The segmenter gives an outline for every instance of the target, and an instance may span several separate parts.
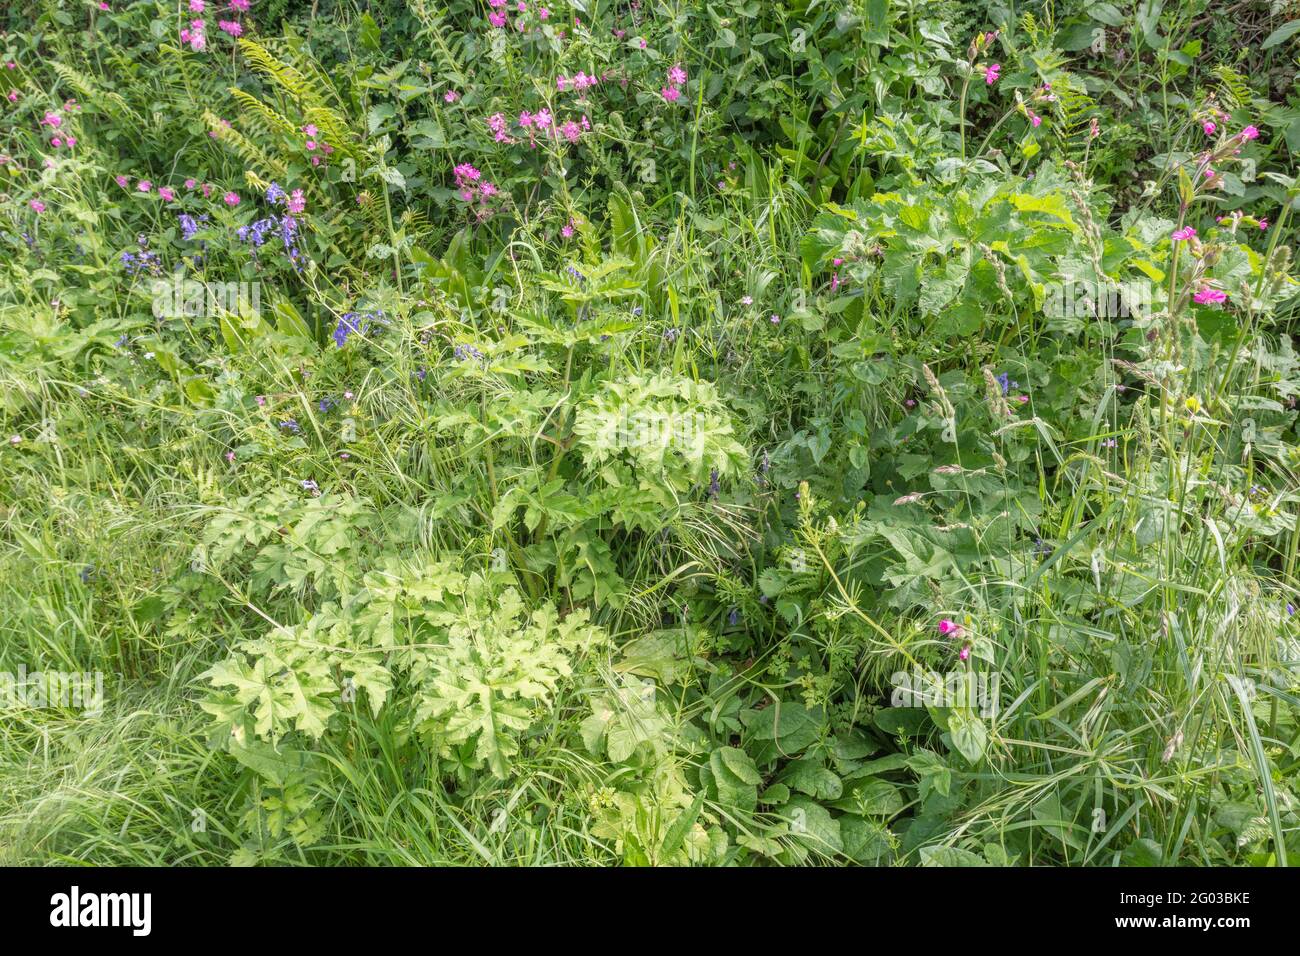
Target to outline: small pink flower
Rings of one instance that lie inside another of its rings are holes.
[[[302,132],[309,138],[313,138],[317,136],[319,131],[315,124],[308,124],[302,127]]]
[[[1026,110],[1028,116],[1033,127],[1036,128],[1040,126],[1042,122],[1041,117],[1036,114],[1031,110]]]
[[[158,192],[160,198],[167,202],[175,201],[175,192],[169,187],[159,187]]]
[[[209,198],[211,194],[213,188],[210,183],[204,183],[201,188],[204,198]]]
[[[1171,235],[1171,239],[1176,242],[1190,240],[1196,236],[1196,230],[1189,226],[1187,226],[1175,231]]]
[[[243,29],[241,24],[237,21],[229,21],[223,20],[218,23],[220,29],[224,32],[233,37],[238,37],[242,35]]]
[[[312,139],[308,139],[305,143],[305,148],[309,151],[313,151],[318,147],[316,141]]]
[[[65,141],[68,148],[70,149],[76,146],[77,140],[75,136],[68,136]]]
[[[199,14],[203,13],[205,9],[205,0],[189,0],[188,7],[191,12]]]
[[[136,187],[139,192],[148,193],[152,190],[152,183],[148,180],[142,180],[138,182]]]
[[[46,112],[39,125],[48,125],[54,128],[58,128],[62,123],[62,118],[54,113]]]
[[[1208,136],[1213,136],[1217,130],[1217,126],[1212,120],[1206,120],[1202,125],[1203,132]]]
[[[665,101],[670,102],[676,102],[680,97],[680,90],[676,87],[666,87],[661,89],[661,94]]]
[[[493,11],[488,14],[488,20],[493,27],[500,28],[506,24],[507,20],[506,15],[495,11]]]
[[[98,9],[102,11],[110,11],[110,5],[102,0],[98,4]]]
[[[295,189],[291,194],[287,204],[287,208],[289,212],[296,215],[305,211],[305,197],[302,189]]]
[[[687,80],[687,76],[686,71],[678,64],[676,64],[668,70],[667,77],[670,84],[677,86],[685,84]]]
[[[456,102],[459,98],[459,95],[456,91],[448,89],[444,94],[443,98],[446,103],[451,104]]]
[[[129,184],[129,178],[124,175],[119,175],[115,177],[115,181],[119,187],[126,188]]]
[[[10,102],[16,102],[19,98],[19,93],[16,89],[11,91],[6,95]]]
[[[539,7],[538,13],[540,20],[544,21],[548,20],[550,16],[550,12],[548,8],[544,7]]]
[[[938,625],[938,630],[940,634],[946,636],[958,630],[960,626],[950,619],[945,618],[940,621]]]
[[[1266,231],[1269,226],[1268,219],[1260,219],[1258,225],[1259,229],[1262,231]]]
[[[1247,141],[1256,139],[1260,136],[1259,131],[1254,125],[1247,125],[1238,135],[1242,141]]]
[[[1195,293],[1193,297],[1196,302],[1202,304],[1221,304],[1227,300],[1227,294],[1221,290],[1206,286]]]
[[[196,180],[190,178],[185,180],[184,185],[186,189],[191,190],[195,188],[196,184]]]
[[[963,646],[959,653],[959,659],[963,661],[963,662],[969,659],[971,651],[970,647],[968,646]]]
[[[225,456],[227,461],[232,463],[235,461],[236,455],[233,450],[227,452]]]
[[[43,213],[47,208],[44,203],[37,199],[31,199],[28,204],[31,209],[38,214]]]
[[[265,395],[258,395],[255,399],[257,406],[265,406],[267,400]]]
[[[570,81],[563,75],[556,76],[556,83],[557,91],[562,92],[566,92]]]
[[[568,239],[574,235],[574,230],[571,224],[566,223],[560,231],[563,238]]]
[[[223,200],[228,206],[233,207],[238,205],[241,201],[239,196],[235,192],[231,191],[226,193],[223,197]]]
[[[774,325],[778,325],[781,320],[779,314],[772,314],[770,317],[770,322]]]
[[[984,73],[985,81],[987,85],[992,85],[997,82],[1000,76],[1001,66],[997,62],[986,67]]]
[[[230,6],[233,11],[246,12],[250,9],[250,0],[230,0]]]
[[[57,149],[62,146],[62,139],[56,136],[51,139],[51,146]]]

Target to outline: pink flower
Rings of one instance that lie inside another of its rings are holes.
[[[986,67],[984,74],[986,85],[993,85],[999,79],[1001,67],[998,62]]]
[[[1221,304],[1227,300],[1227,294],[1221,290],[1206,286],[1195,293],[1193,297],[1196,302],[1202,304]]]
[[[28,204],[31,209],[38,214],[43,213],[46,209],[46,205],[38,199],[31,199]]]
[[[68,148],[70,149],[76,146],[77,140],[75,136],[67,136],[65,141]]]
[[[159,187],[158,192],[161,199],[167,202],[175,201],[175,192],[169,187]]]
[[[1196,230],[1189,226],[1187,226],[1175,231],[1171,235],[1171,239],[1176,242],[1190,240],[1196,236]]]
[[[240,197],[235,192],[231,191],[226,193],[223,197],[223,200],[228,206],[233,207],[240,203]]]
[[[302,189],[295,189],[291,194],[287,204],[287,208],[289,212],[296,215],[304,212],[305,208],[305,197]]]
[[[1242,141],[1247,141],[1256,139],[1260,136],[1259,131],[1254,125],[1247,125],[1238,135]]]
[[[148,180],[140,180],[137,184],[137,190],[144,193],[149,193],[152,189],[152,183]]]
[[[205,9],[205,4],[204,0],[189,0],[188,7],[191,12],[199,14],[203,13]]]
[[[448,89],[444,94],[443,98],[446,103],[451,104],[456,102],[459,98],[459,95],[456,91]]]
[[[521,127],[526,129],[530,127],[533,122],[533,115],[526,111],[521,111],[518,118],[518,122]]]
[[[50,112],[46,112],[43,119],[40,121],[39,125],[48,125],[54,128],[58,128],[62,123],[62,118],[56,114]]]
[[[312,138],[316,137],[319,131],[315,124],[308,124],[301,128],[301,130],[308,138]]]
[[[547,109],[542,109],[535,114],[533,118],[534,127],[541,131],[545,131],[551,127],[553,120],[552,116]]]
[[[950,619],[945,618],[940,621],[938,625],[938,630],[940,634],[946,636],[960,629],[960,626]]]
[[[119,175],[115,177],[115,181],[119,187],[126,188],[129,183],[129,178],[124,175]]]
[[[1041,117],[1036,114],[1031,110],[1026,110],[1032,126],[1036,128],[1040,126],[1042,122]]]
[[[574,121],[570,120],[561,126],[561,131],[565,138],[571,143],[577,143],[580,137],[581,131],[578,125]]]
[[[98,5],[98,9],[102,11],[110,11],[110,5],[102,0]]]
[[[318,147],[316,141],[312,139],[308,139],[305,143],[305,148],[309,151],[313,151]]]
[[[248,12],[250,5],[250,0],[231,0],[230,5],[231,9],[240,12]]]
[[[184,184],[185,188],[189,190],[193,190],[196,185],[196,181],[191,178],[185,180]]]
[[[540,20],[545,21],[550,18],[550,12],[548,8],[544,7],[539,7],[538,13]]]
[[[563,238],[568,239],[574,235],[574,230],[571,224],[566,223],[560,231]]]
[[[970,656],[971,650],[969,646],[964,646],[959,653],[959,659],[963,661],[968,660]]]
[[[213,186],[209,183],[204,183],[201,188],[204,198],[210,197]]]
[[[668,70],[667,77],[670,84],[676,86],[683,85],[687,80],[687,76],[686,71],[678,64],[676,64]]]
[[[1269,226],[1268,219],[1260,219],[1258,225],[1259,229],[1262,231],[1266,231]]]
[[[561,75],[556,77],[556,87],[559,92],[566,92],[569,81],[565,76]]]
[[[505,14],[494,11],[488,14],[488,20],[493,27],[500,28],[506,24],[507,18]]]
[[[227,21],[223,20],[218,23],[220,29],[233,37],[239,37],[243,31],[242,25],[237,21]]]
[[[770,317],[770,322],[774,325],[778,325],[781,320],[779,314],[772,314]]]
[[[19,94],[16,89],[11,91],[6,95],[10,102],[16,102],[19,98]]]
[[[62,139],[56,136],[51,139],[51,146],[57,149],[62,145]]]
[[[1206,120],[1202,125],[1203,132],[1208,136],[1213,136],[1217,130],[1217,126],[1212,120]]]
[[[661,94],[666,101],[671,102],[677,101],[680,97],[680,90],[676,87],[666,87],[661,89]]]

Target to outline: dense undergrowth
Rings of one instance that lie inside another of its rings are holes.
[[[4,16],[0,189],[0,672],[103,672],[103,713],[9,701],[0,723],[0,862],[135,864],[1285,864],[1300,857],[1300,605],[1294,267],[1300,30],[1282,2],[979,4],[955,0],[695,3],[380,2],[44,0]],[[970,676],[978,697],[933,694],[923,675]]]

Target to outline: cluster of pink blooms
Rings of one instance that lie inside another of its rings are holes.
[[[570,143],[577,143],[583,132],[591,130],[590,120],[584,113],[579,120],[569,119],[561,123],[545,108],[534,114],[524,111],[519,114],[518,121],[521,128],[528,131],[530,146],[535,145],[535,132],[554,139],[562,137]]]
[[[965,642],[966,636],[966,629],[960,624],[948,618],[943,618],[938,625],[938,630],[941,635]],[[963,644],[958,656],[963,662],[970,657],[970,645],[968,642]]]
[[[483,179],[481,171],[469,163],[462,163],[455,166],[453,170],[456,184],[460,198],[467,203],[477,203],[476,215],[480,220],[488,218],[493,212],[490,203],[499,193],[498,188],[491,182]]]
[[[495,141],[501,143],[511,143],[515,140],[507,133],[508,125],[508,121],[502,113],[498,112],[488,117],[486,121],[489,130],[493,133]]]
[[[205,33],[206,25],[204,20],[200,19],[191,20],[189,28],[182,28],[180,32],[180,42],[188,43],[194,52],[202,52],[206,46],[206,38]],[[191,10],[197,2],[202,9],[202,0],[191,0]]]
[[[560,74],[556,79],[556,84],[558,92],[566,92],[570,89],[582,92],[598,84],[599,78],[594,75],[588,76],[584,71],[580,71],[570,78]]]
[[[204,183],[200,186],[194,178],[185,179],[184,185],[186,189],[192,191],[199,188],[205,198],[210,197],[213,187],[208,183]],[[172,202],[176,200],[177,194],[173,187],[159,186],[156,190],[158,196],[165,202]],[[136,191],[150,195],[155,189],[154,185],[149,179],[141,179],[136,182]],[[122,173],[113,178],[120,188],[126,189],[130,188],[130,178]]]
[[[491,9],[488,14],[488,21],[493,28],[504,28],[508,22],[508,15],[505,9],[510,5],[507,0],[489,0],[489,5]],[[523,15],[528,12],[528,4],[523,0],[517,0],[513,5],[518,15],[516,22],[516,29],[522,32],[525,28]],[[550,16],[550,10],[544,6],[538,6],[537,11],[537,16],[540,21],[547,21]]]
[[[188,43],[194,52],[203,52],[206,47],[206,22],[202,19],[192,19],[187,27],[180,29],[180,39],[182,43]],[[220,19],[217,24],[219,29],[232,37],[239,37],[243,35],[244,29],[238,19]],[[230,0],[229,9],[237,14],[247,12],[250,7],[251,0]],[[188,0],[188,9],[190,13],[200,15],[205,12],[207,4],[206,0]]]
[[[662,88],[660,92],[666,102],[676,102],[681,96],[681,87],[687,82],[687,73],[678,63],[668,69],[667,76],[668,86]]]
[[[319,135],[319,131],[315,124],[310,123],[300,128],[307,138],[304,145],[308,152],[316,153],[318,149],[321,155],[312,155],[311,160],[312,166],[319,166],[322,161],[322,156],[329,156],[335,148],[326,143],[320,142],[315,138]]]

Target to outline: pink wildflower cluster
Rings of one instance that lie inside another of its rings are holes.
[[[312,166],[319,166],[322,161],[322,156],[327,157],[334,151],[334,147],[326,143],[318,141],[319,130],[316,125],[309,123],[300,129],[306,137],[304,147],[309,153],[313,153],[311,160]]]
[[[236,38],[242,35],[243,28],[240,22],[236,20],[220,20],[218,23],[219,29],[231,36]]]
[[[687,82],[687,72],[678,64],[674,64],[667,72],[668,85],[659,91],[666,102],[675,102],[681,97],[681,87]]]
[[[469,163],[460,163],[453,170],[459,197],[467,203],[477,203],[476,215],[479,220],[488,218],[493,212],[491,201],[500,194],[498,188],[492,183],[482,178],[482,172]]]
[[[971,649],[966,630],[962,625],[948,618],[943,618],[938,625],[940,635],[964,642],[958,657],[963,661],[968,660]]]
[[[206,38],[205,33],[206,25],[204,20],[200,19],[191,20],[189,28],[182,28],[180,32],[180,42],[188,43],[194,52],[202,52],[206,46]],[[202,0],[191,0],[191,10],[196,1],[202,9]]]
[[[594,75],[587,75],[584,71],[580,71],[570,78],[560,74],[556,79],[556,84],[558,92],[566,92],[571,89],[582,93],[598,84],[599,78]]]
[[[577,143],[584,132],[591,131],[590,119],[584,113],[578,121],[571,118],[562,123],[545,108],[533,114],[523,110],[519,115],[518,120],[519,126],[528,132],[530,145],[535,145],[535,134],[540,133],[544,137],[555,139],[562,138],[571,143]]]
[[[515,141],[507,131],[509,122],[501,112],[497,112],[487,118],[486,122],[489,129],[493,134],[496,142],[503,143],[511,143]]]

